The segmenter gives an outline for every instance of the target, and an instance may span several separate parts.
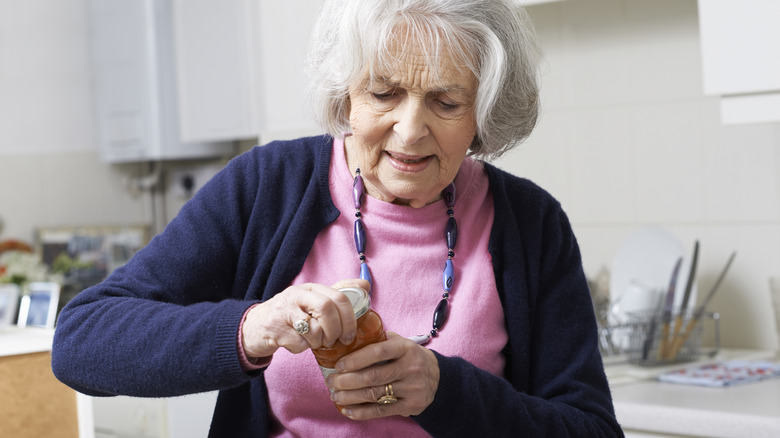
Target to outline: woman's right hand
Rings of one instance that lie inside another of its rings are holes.
[[[359,287],[369,291],[370,284],[363,280],[344,280],[330,287],[313,283],[291,286],[270,299],[251,308],[245,318],[241,335],[244,351],[248,358],[262,358],[271,356],[278,348],[284,348],[295,354],[302,352],[309,348],[330,347],[339,339],[346,344],[352,343],[356,333],[356,321],[351,303],[345,294],[338,291],[341,287]],[[302,335],[295,330],[294,323],[310,316],[308,332]]]

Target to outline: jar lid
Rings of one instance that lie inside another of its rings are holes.
[[[368,310],[370,305],[370,301],[368,293],[364,289],[355,287],[346,287],[338,290],[347,296],[350,301],[356,318],[358,318],[365,314]]]

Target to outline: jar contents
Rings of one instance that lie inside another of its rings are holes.
[[[386,336],[380,316],[370,308],[370,302],[368,294],[365,290],[358,288],[345,288],[338,290],[347,295],[352,305],[357,322],[357,329],[354,341],[350,344],[346,345],[338,340],[331,348],[323,347],[312,350],[322,373],[324,378],[336,372],[335,366],[339,359],[348,354],[358,350],[367,345],[386,340]],[[342,406],[336,404],[337,408],[341,411]]]

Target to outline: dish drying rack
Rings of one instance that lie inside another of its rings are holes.
[[[623,358],[630,364],[647,367],[675,364],[695,361],[704,356],[712,357],[719,351],[720,341],[719,314],[715,312],[705,312],[695,321],[692,312],[682,314],[674,313],[667,319],[657,312],[646,311],[628,314],[625,322],[599,327],[600,350],[604,358]],[[688,326],[693,322],[689,330]]]

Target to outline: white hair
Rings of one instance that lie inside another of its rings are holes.
[[[497,157],[526,139],[536,125],[539,102],[538,79],[538,50],[532,24],[524,9],[517,0],[325,0],[313,32],[306,63],[310,81],[309,93],[317,120],[328,133],[335,137],[349,130],[349,87],[362,81],[367,71],[372,78],[375,71],[390,71],[398,59],[394,58],[392,48],[411,41],[424,49],[429,68],[436,73],[444,55],[457,65],[465,66],[473,72],[478,82],[475,110],[477,132],[470,153],[485,160]]]

